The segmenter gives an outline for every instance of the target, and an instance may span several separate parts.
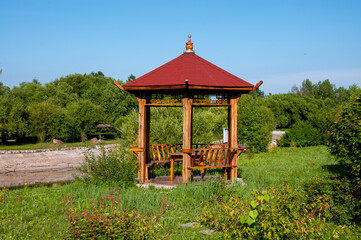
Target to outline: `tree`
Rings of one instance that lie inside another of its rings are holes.
[[[150,139],[152,143],[160,143],[158,144],[167,143],[183,143],[183,130],[182,126],[183,120],[183,115],[182,108],[166,107],[157,107],[155,108],[151,108],[151,114],[150,121],[151,119],[150,127],[151,125],[150,134]]]
[[[302,85],[300,89],[300,95],[303,96],[313,96],[314,94],[314,87],[312,83],[309,79],[307,79],[302,82]]]
[[[49,130],[49,134],[52,138],[59,139],[65,142],[71,142],[78,141],[80,138],[80,133],[77,128],[75,123],[71,116],[70,117],[65,108],[59,108],[55,111],[51,124],[51,129]]]
[[[132,74],[128,77],[128,78],[126,82],[127,83],[134,80],[135,79],[137,78]]]
[[[44,102],[36,103],[31,104],[28,108],[30,124],[30,126],[32,129],[37,135],[40,141],[41,142],[45,142],[45,141],[49,135],[50,132],[53,127],[53,125],[55,114],[58,108],[57,106],[49,102],[45,101]]]
[[[6,86],[5,87],[1,81],[0,83],[0,96],[3,95],[5,95],[9,93],[10,92],[10,88]]]
[[[327,79],[323,81],[319,81],[317,85],[316,86],[315,97],[319,99],[325,99],[329,98],[330,99],[335,100],[335,85],[330,83],[331,82]]]
[[[277,128],[289,128],[295,123],[306,119],[308,108],[308,104],[306,99],[294,94],[276,94],[278,95],[273,95],[267,98],[265,103],[268,108],[271,109],[275,117],[276,123]]]
[[[15,87],[11,90],[11,94],[21,99],[27,105],[32,103],[44,101],[48,99],[50,97],[46,94],[46,90],[41,84],[38,80],[35,79],[31,82],[22,82],[19,87]]]
[[[125,145],[127,145],[134,146],[139,144],[137,143],[138,137],[138,111],[137,109],[133,109],[125,116],[120,116],[116,121],[114,124],[115,129],[120,132],[121,136],[120,136]]]
[[[324,134],[320,134],[319,131],[308,122],[301,121],[296,123],[290,128],[290,129],[285,132],[287,133],[283,135],[279,141],[279,145],[282,147],[288,147],[292,144],[291,143],[296,145],[298,147],[316,146],[321,144],[322,142],[322,138]]]
[[[227,126],[227,108],[221,107],[216,108],[212,107],[208,108],[209,107],[203,107],[199,108],[195,108],[193,116],[193,143],[210,143],[217,140],[223,139],[223,128]]]
[[[63,107],[66,107],[67,104],[74,101],[78,99],[78,95],[73,92],[73,87],[68,84],[69,83],[63,82],[61,82],[57,85],[55,95],[54,97],[57,103],[58,104]]]
[[[74,74],[68,75],[65,77],[61,77],[60,79],[56,79],[53,83],[56,87],[61,83],[67,83],[72,88],[72,92],[80,97],[93,85],[95,85],[99,87],[104,84],[108,83],[112,83],[114,79],[106,77],[105,78],[102,72],[98,71],[98,73],[84,74],[85,75],[79,74]]]
[[[13,139],[18,139],[26,135],[27,129],[27,115],[25,109],[24,103],[20,98],[9,95],[5,96],[0,96],[0,136],[3,143],[6,143],[6,140]]]
[[[83,96],[86,99],[90,100],[95,104],[102,107],[104,111],[106,116],[105,121],[110,124],[114,124],[119,116],[123,116],[129,113],[132,109],[137,108],[138,104],[135,96],[127,92],[119,90],[112,82],[108,82],[100,86],[92,85]]]
[[[330,153],[335,156],[341,164],[347,166],[348,171],[349,175],[348,176],[354,180],[360,189],[361,189],[361,118],[361,94],[356,96],[347,104],[342,108],[335,119],[331,123],[329,127],[329,133],[328,131],[329,139],[327,145],[328,145]]]
[[[100,106],[93,104],[90,100],[82,99],[77,102],[73,102],[67,106],[67,113],[73,120],[82,140],[85,141],[91,134],[95,133],[94,127],[99,123],[101,123],[104,119],[104,111]]]
[[[239,107],[238,114],[238,131],[237,133],[238,143],[245,144],[248,150],[252,152],[266,151],[269,143],[270,142],[271,132],[276,126],[273,114],[271,110],[266,106],[264,104],[263,99],[259,98],[254,98],[249,95],[242,95],[239,102],[238,107]]]
[[[94,76],[95,77],[100,77],[98,76],[104,77],[104,74],[100,71],[96,72],[98,73],[93,72],[92,71],[90,75]]]

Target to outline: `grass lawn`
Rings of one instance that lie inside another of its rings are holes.
[[[201,203],[209,200],[218,194],[222,187],[213,180],[204,184],[187,184],[181,185],[174,189],[136,188],[131,188],[123,190],[111,190],[110,186],[98,185],[92,185],[81,182],[77,182],[61,185],[34,187],[26,187],[17,189],[0,191],[0,239],[56,239],[61,238],[61,233],[67,229],[67,219],[63,212],[64,205],[58,204],[71,194],[75,205],[79,210],[89,207],[89,196],[97,198],[101,194],[106,195],[112,191],[120,194],[122,202],[128,210],[137,209],[144,214],[148,211],[152,214],[159,214],[160,201],[166,200],[167,203],[173,206],[161,220],[164,228],[163,235],[169,239],[219,239],[218,234],[204,235],[199,233],[202,228],[180,227],[181,223],[198,222],[197,216],[203,208]],[[287,180],[293,188],[300,188],[302,181],[314,178],[337,176],[337,163],[329,156],[326,147],[318,147],[300,148],[293,150],[289,148],[280,149],[272,153],[266,153],[256,154],[253,158],[249,158],[244,154],[239,160],[239,176],[247,185],[238,184],[228,185],[235,190],[235,194],[247,200],[250,196],[250,191],[273,185],[280,185]]]

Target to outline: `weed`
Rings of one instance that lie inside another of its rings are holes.
[[[2,202],[6,201],[6,196],[5,198],[6,194],[6,189],[1,189],[0,192],[0,202]]]
[[[86,154],[83,162],[78,170],[84,175],[79,179],[82,179],[98,183],[109,183],[113,182],[126,187],[135,185],[134,181],[137,171],[137,163],[133,155],[127,151],[123,150],[121,147],[118,149],[106,149],[102,147],[99,154],[97,154],[91,151]]]

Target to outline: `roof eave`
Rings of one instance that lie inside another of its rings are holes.
[[[185,90],[189,89],[196,90],[215,90],[240,91],[252,91],[254,88],[254,86],[240,87],[219,86],[209,86],[189,85],[163,85],[157,86],[153,85],[155,86],[122,86],[122,90],[129,91],[138,91],[159,90]]]

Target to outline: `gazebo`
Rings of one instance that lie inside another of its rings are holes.
[[[255,85],[253,85],[234,75],[220,68],[195,54],[190,34],[186,46],[186,50],[178,57],[142,76],[132,81],[122,85],[114,81],[115,85],[122,90],[127,91],[136,95],[139,105],[139,127],[137,152],[138,164],[138,180],[141,184],[147,182],[146,164],[150,159],[149,139],[150,127],[150,111],[151,107],[167,106],[183,107],[183,141],[182,148],[186,152],[192,149],[192,112],[193,107],[206,106],[223,106],[228,108],[228,148],[237,148],[237,104],[241,95],[250,93],[261,85],[262,81]],[[183,182],[191,180],[193,170],[189,169],[191,157],[189,154],[182,154],[182,160],[183,168],[182,172]],[[237,177],[237,159],[234,159],[233,165],[228,171],[230,180],[235,181]]]

